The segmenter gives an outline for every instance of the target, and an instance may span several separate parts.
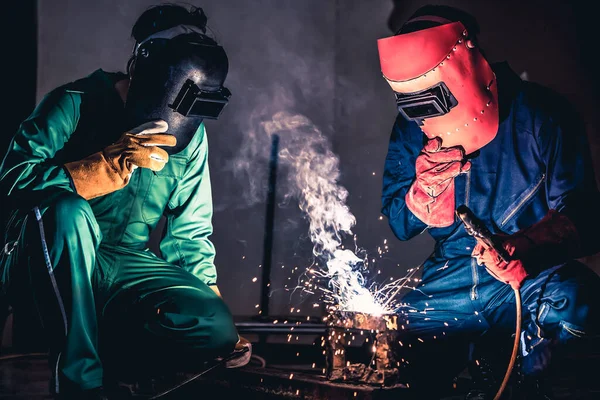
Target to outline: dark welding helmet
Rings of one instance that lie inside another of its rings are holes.
[[[190,143],[204,118],[217,120],[232,94],[223,86],[228,72],[228,58],[223,48],[201,33],[191,31],[184,26],[179,26],[151,36],[135,47],[135,64],[126,101],[125,110],[127,128],[131,129],[147,121],[161,119],[167,122],[169,127],[167,133],[174,135],[177,139],[177,146],[163,148],[170,154],[175,154],[183,150]]]

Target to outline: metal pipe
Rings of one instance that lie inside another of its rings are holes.
[[[264,318],[269,316],[269,303],[271,279],[271,272],[274,224],[276,197],[276,185],[278,158],[279,136],[273,133],[269,166],[269,177],[267,198],[263,252],[262,275],[261,300],[260,305],[261,314]]]

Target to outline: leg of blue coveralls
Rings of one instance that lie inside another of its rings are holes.
[[[585,339],[595,338],[600,329],[600,277],[584,265],[575,261],[567,264],[544,271],[534,278],[526,280],[521,289],[523,308],[523,331],[521,336],[522,372],[526,375],[540,375],[548,371],[553,353],[563,347]],[[496,297],[485,312],[491,323],[506,332],[514,328],[515,321],[514,304],[514,296],[506,285],[500,284]]]
[[[446,392],[451,386],[452,381],[465,366],[468,360],[470,343],[489,327],[473,306],[470,296],[470,287],[455,287],[458,281],[450,279],[461,271],[450,271],[450,275],[440,272],[434,280],[428,279],[427,284],[410,293],[401,300],[402,305],[398,311],[401,320],[398,353],[402,368],[401,373],[407,376],[411,387],[423,393],[424,398],[433,398]]]
[[[101,351],[107,372],[122,379],[139,377],[173,371],[198,370],[205,361],[231,353],[238,339],[237,331],[231,314],[224,301],[197,277],[177,266],[168,263],[149,252],[130,250],[119,247],[101,247],[99,253],[102,265],[111,265],[110,271],[104,271],[111,284],[105,290],[101,322]]]
[[[89,204],[81,197],[69,192],[64,192],[46,200],[44,204],[27,213],[22,213],[24,217],[16,222],[22,226],[12,227],[20,232],[17,243],[6,262],[9,270],[9,284],[11,297],[14,302],[15,312],[19,312],[19,304],[25,304],[32,299],[44,329],[44,335],[50,349],[50,360],[53,376],[51,391],[60,392],[59,384],[77,390],[94,388],[102,385],[102,368],[97,352],[97,326],[92,281],[92,275],[96,261],[95,252],[101,240],[101,234]]]

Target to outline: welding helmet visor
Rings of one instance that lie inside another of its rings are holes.
[[[129,129],[148,121],[159,119],[165,120],[169,127],[167,132],[177,137],[177,146],[164,149],[170,154],[175,154],[183,150],[190,143],[204,118],[218,119],[229,100],[231,92],[223,86],[228,72],[228,58],[223,48],[199,33],[191,33],[177,36],[173,38],[152,37],[137,46],[135,64],[125,105],[126,121]]]
[[[495,137],[499,125],[497,87],[493,71],[479,50],[469,42],[467,31],[461,22],[452,22],[433,27],[378,40],[378,46],[381,68],[384,77],[395,92],[399,112],[409,121],[415,121],[429,138],[440,137],[444,147],[462,146],[468,154],[482,147]]]

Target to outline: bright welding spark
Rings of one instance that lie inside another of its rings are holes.
[[[387,311],[376,300],[366,284],[360,268],[365,264],[354,252],[345,248],[342,242],[344,236],[351,235],[356,239],[352,229],[357,221],[346,205],[348,191],[338,183],[340,174],[339,159],[331,150],[331,142],[307,117],[280,112],[262,124],[263,131],[269,136],[276,134],[280,135],[282,143],[279,155],[280,162],[288,167],[290,171],[287,177],[292,192],[287,195],[296,197],[309,222],[309,232],[314,254],[324,265],[318,273],[329,285],[331,302],[340,310],[381,314]],[[317,271],[310,274],[316,275]]]
[[[307,281],[299,280],[296,287],[290,284],[289,289],[293,294],[297,289],[306,293],[306,287],[312,285],[322,291],[323,303],[334,306],[333,310],[361,312],[378,315],[395,312],[396,308],[394,299],[402,288],[414,289],[406,285],[418,268],[409,271],[407,279],[388,282],[384,290],[367,283],[367,278],[363,274],[370,266],[368,257],[359,258],[356,235],[351,231],[357,221],[346,204],[348,192],[340,183],[339,158],[332,152],[330,140],[307,118],[301,115],[279,112],[261,124],[262,130],[269,139],[276,134],[281,138],[279,161],[289,172],[287,176],[289,191],[285,196],[297,198],[300,209],[304,212],[309,223],[309,235],[316,261],[301,277]],[[347,249],[342,242],[347,235],[352,235],[355,245],[355,251]],[[387,239],[384,239],[384,248],[378,247],[379,259],[388,252]],[[376,260],[371,255],[372,266]],[[292,273],[299,268],[293,266]],[[253,138],[259,140],[254,132]],[[379,216],[378,220],[383,220],[383,216]],[[414,277],[414,282],[420,281]],[[251,148],[263,148],[256,146]]]

